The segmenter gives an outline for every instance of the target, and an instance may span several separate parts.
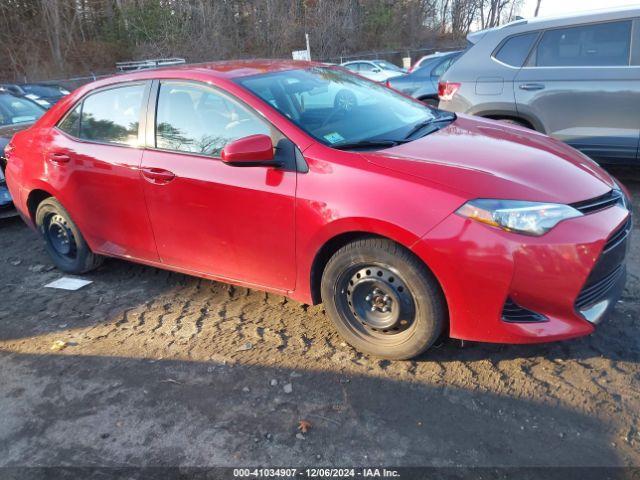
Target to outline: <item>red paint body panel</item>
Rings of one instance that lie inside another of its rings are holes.
[[[221,153],[221,159],[225,162],[233,163],[236,162],[245,162],[268,161],[273,159],[274,155],[274,150],[271,138],[263,134],[256,134],[235,141],[230,143],[224,147]]]
[[[628,212],[620,206],[563,222],[540,238],[509,233],[460,217],[453,212],[472,198],[497,198],[566,203],[590,199],[608,192],[615,185],[610,176],[577,151],[545,136],[527,130],[463,116],[444,129],[419,140],[376,152],[361,153],[335,150],[316,141],[271,107],[232,81],[234,77],[314,65],[306,62],[252,61],[146,71],[107,79],[83,87],[56,104],[30,129],[15,136],[7,168],[8,185],[22,215],[30,220],[27,201],[33,190],[43,190],[61,200],[95,252],[188,273],[283,293],[303,302],[312,302],[312,267],[318,251],[334,237],[359,231],[388,237],[410,249],[427,264],[441,284],[449,310],[451,336],[464,339],[497,342],[526,343],[563,339],[591,333],[595,328],[576,313],[573,304],[611,233],[626,219]],[[216,158],[144,148],[129,148],[75,141],[53,127],[75,102],[93,89],[130,80],[183,79],[206,83],[223,90],[250,106],[297,146],[309,167],[305,173],[266,167],[233,167]],[[501,310],[508,295],[525,307],[548,316],[549,322],[530,324],[502,322]],[[66,154],[70,161],[49,161],[50,153]]]
[[[217,159],[194,155],[149,150],[144,152],[142,168],[151,167],[173,172],[177,177],[166,185],[144,184],[149,214],[154,230],[159,256],[167,266],[177,266],[198,272],[212,272],[224,278],[241,280],[253,284],[266,285],[279,290],[293,289],[295,285],[295,231],[294,220],[296,173],[261,167],[232,167]]]

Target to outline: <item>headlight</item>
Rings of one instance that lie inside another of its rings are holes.
[[[572,218],[582,216],[581,212],[567,205],[559,204],[509,200],[483,199],[477,199],[468,202],[457,210],[456,214],[508,231],[537,236],[542,235],[557,225],[561,221]]]

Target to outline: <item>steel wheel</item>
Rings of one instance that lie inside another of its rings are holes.
[[[390,359],[403,359],[412,358],[429,348],[442,333],[446,315],[442,293],[436,280],[426,266],[411,251],[388,239],[374,237],[356,240],[347,244],[334,253],[323,271],[321,293],[327,314],[340,334],[353,346],[363,352]]]
[[[404,341],[410,334],[415,322],[415,303],[412,293],[398,273],[394,271],[388,266],[372,264],[354,266],[343,273],[338,280],[336,292],[336,302],[350,329],[364,340],[387,344],[394,344]]]
[[[55,199],[50,197],[43,200],[37,207],[35,218],[35,223],[45,242],[45,247],[54,264],[63,271],[76,274],[84,273],[94,269],[102,263],[102,258],[91,251],[80,231],[65,208]]]
[[[65,218],[58,214],[51,214],[45,217],[43,227],[45,239],[49,244],[57,255],[73,261],[77,256],[77,243],[73,232]]]

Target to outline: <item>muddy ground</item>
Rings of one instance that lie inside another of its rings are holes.
[[[341,341],[320,307],[308,307],[277,296],[110,259],[97,271],[85,277],[94,283],[74,293],[42,287],[63,275],[52,268],[39,239],[17,219],[0,223],[0,466],[130,466],[151,465],[302,466],[306,465],[555,466],[640,466],[640,233],[634,232],[627,289],[613,316],[588,338],[547,345],[526,346],[444,343],[415,361],[392,362],[361,355]],[[621,171],[635,198],[636,210],[640,207],[640,176]],[[50,350],[57,339],[70,344],[59,352]],[[297,430],[300,419],[312,425],[304,435]]]

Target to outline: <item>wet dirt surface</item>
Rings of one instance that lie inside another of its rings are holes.
[[[473,344],[462,347],[450,340],[414,361],[392,362],[361,355],[339,339],[320,306],[308,307],[281,297],[110,259],[97,271],[85,276],[94,283],[75,292],[42,288],[62,275],[49,263],[40,240],[17,219],[0,222],[0,466],[278,465],[283,466],[322,465],[543,466],[640,466],[640,233],[636,222],[629,262],[629,282],[615,313],[590,337],[553,344],[526,346]],[[632,189],[636,212],[640,206],[640,175],[621,170],[622,180]],[[301,419],[312,426],[305,435],[296,430]],[[69,343],[59,352],[50,349],[57,340]]]

